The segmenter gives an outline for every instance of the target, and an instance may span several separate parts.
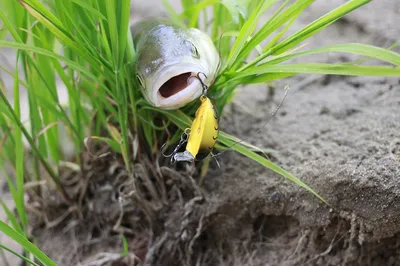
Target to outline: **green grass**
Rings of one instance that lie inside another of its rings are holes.
[[[45,265],[51,266],[56,264],[39,249],[36,246],[26,239],[26,237],[15,230],[2,221],[0,221],[0,231],[4,233],[6,235],[11,238],[23,247],[26,251],[30,253],[39,261]],[[28,263],[35,265],[31,260],[27,258],[29,256],[23,257],[24,256],[19,256],[13,251],[9,249],[5,249],[8,251],[14,254],[23,259]],[[0,245],[1,248],[4,248],[4,246]]]
[[[0,229],[24,247],[27,260],[34,257],[46,265],[55,265],[28,241],[27,228],[28,222],[24,202],[24,182],[43,180],[43,168],[66,201],[73,204],[65,192],[58,175],[60,162],[67,159],[61,151],[63,143],[59,130],[63,127],[74,144],[75,154],[73,161],[79,165],[83,162],[81,155],[87,141],[103,141],[122,155],[129,171],[133,161],[139,161],[144,157],[155,158],[165,140],[169,138],[168,145],[175,145],[183,130],[190,126],[197,103],[190,104],[181,110],[169,111],[160,110],[149,105],[143,98],[137,87],[133,72],[135,53],[129,30],[130,0],[66,0],[62,1],[12,0],[0,2],[0,19],[2,23],[0,34],[0,48],[14,48],[17,52],[17,63],[21,65],[21,71],[1,68],[14,77],[14,102],[10,103],[4,93],[4,88],[0,88],[0,168],[10,165],[15,175],[15,179],[5,174],[17,210],[14,214],[6,205],[2,204],[12,228],[1,222]],[[171,19],[183,27],[198,27],[210,35],[221,55],[221,65],[215,82],[208,91],[215,100],[218,111],[222,114],[225,106],[230,102],[237,87],[244,84],[269,82],[302,73],[319,74],[379,76],[400,76],[400,55],[388,50],[362,44],[342,44],[307,50],[297,48],[306,40],[330,25],[343,16],[371,1],[365,0],[350,0],[292,34],[288,34],[288,30],[303,11],[315,1],[311,0],[286,1],[270,0],[210,0],[204,1],[182,0],[183,12],[179,14],[164,0]],[[216,145],[222,149],[229,147],[292,181],[322,199],[317,193],[299,179],[254,151],[254,148],[244,142],[236,143],[236,138],[222,131]],[[293,59],[327,52],[341,52],[354,54],[371,59],[377,59],[392,66],[372,65],[362,65],[363,61],[343,64],[290,63]],[[22,120],[19,98],[22,87],[27,89],[30,114],[28,125]],[[57,95],[57,77],[67,87],[69,103],[67,107],[63,105]],[[32,164],[26,165],[23,138],[27,140],[33,153]],[[160,124],[143,122],[159,114],[164,123]],[[169,136],[165,128],[172,123],[180,129]],[[272,14],[266,22],[261,23],[261,16],[268,11]],[[40,197],[40,189],[36,191]]]

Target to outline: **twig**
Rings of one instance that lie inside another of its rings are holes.
[[[295,249],[291,255],[287,258],[287,261],[291,259],[300,249],[301,246],[303,246],[303,243],[306,238],[310,235],[310,231],[308,230],[306,230],[304,234],[299,238],[298,243]]]
[[[349,233],[350,232],[346,232],[336,241],[335,241],[341,227],[340,224],[339,224],[336,232],[330,244],[327,249],[323,252],[317,255],[306,262],[305,261],[304,265],[307,265],[312,261],[316,260],[321,257],[328,255],[331,251],[334,246],[340,241],[344,238],[345,235]]]
[[[118,253],[114,253],[102,252],[104,253],[99,253],[94,256],[96,257],[100,257],[100,258],[88,263],[82,265],[87,266],[99,266],[103,265],[107,262],[113,262],[121,258],[121,255]]]
[[[189,244],[188,251],[189,252],[187,258],[187,263],[188,265],[192,265],[191,261],[191,257],[193,252],[193,247],[196,241],[200,236],[203,231],[203,227],[204,213],[200,218],[198,226],[196,230],[196,233],[191,240]]]

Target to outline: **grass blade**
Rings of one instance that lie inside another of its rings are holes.
[[[370,0],[351,0],[335,9],[323,16],[313,22],[295,33],[277,45],[272,48],[271,54],[276,55],[280,54],[297,45],[301,42],[308,38],[317,33],[348,13],[372,1]]]
[[[0,201],[0,203],[2,206],[7,216],[7,217],[11,223],[11,224],[16,231],[22,233],[24,232],[22,228],[18,222],[17,218],[15,216],[12,212],[3,201]]]
[[[354,54],[364,56],[375,59],[388,62],[396,65],[400,65],[400,54],[389,50],[369,45],[353,43],[347,44],[341,44],[319,48],[318,48],[303,52],[295,53],[287,55],[282,55],[278,56],[273,59],[266,62],[261,65],[269,65],[276,64],[293,59],[298,57],[303,56],[321,53],[336,52],[341,52]]]
[[[14,251],[1,244],[0,245],[0,249],[1,249],[5,250],[19,258],[27,263],[29,263],[31,265],[36,266],[40,266],[40,265],[31,260],[26,257],[21,255]]]
[[[297,1],[283,11],[284,7],[288,4],[290,0],[286,0],[278,9],[272,16],[261,28],[251,39],[243,48],[239,55],[237,60],[240,60],[244,58],[249,55],[252,50],[275,31],[284,25],[285,23],[298,17],[305,8],[312,4],[316,0],[301,0]]]
[[[0,231],[2,232],[22,246],[24,249],[30,252],[41,262],[45,265],[48,266],[56,266],[56,263],[53,261],[38,248],[27,239],[24,236],[13,229],[5,223],[1,221],[0,222]]]
[[[327,202],[318,194],[314,190],[299,179],[280,167],[263,157],[252,151],[240,143],[236,142],[231,139],[233,137],[223,132],[220,132],[218,139],[220,142],[234,150],[251,159],[273,171],[278,174],[286,178],[310,192],[323,202],[327,204]]]
[[[43,55],[59,60],[63,62],[70,67],[97,83],[100,87],[106,91],[112,96],[114,96],[112,92],[105,86],[103,81],[101,81],[99,77],[89,71],[84,67],[76,62],[73,61],[65,57],[48,50],[31,45],[16,42],[4,41],[0,41],[0,47],[7,47],[27,51],[29,51]]]
[[[315,63],[305,63],[301,64],[293,64],[271,65],[267,65],[263,66],[255,67],[247,71],[240,73],[235,72],[231,73],[227,73],[227,77],[238,78],[247,77],[255,75],[269,76],[272,73],[288,74],[293,73],[321,74],[340,75],[363,76],[400,76],[400,68],[396,67],[396,68],[385,66],[360,66],[344,64],[337,64]]]
[[[264,2],[262,1],[261,1],[256,9],[243,26],[239,33],[239,34],[235,42],[227,59],[226,66],[226,68],[230,68],[233,64],[237,58],[239,54],[249,37],[253,32],[258,22],[259,16],[261,15],[260,11],[265,9],[267,5],[271,5],[276,1],[274,0],[268,0]]]
[[[255,161],[271,170],[295,183],[296,184],[304,188],[325,203],[327,203],[324,199],[307,185],[299,179],[280,167],[263,157],[254,152],[250,149],[242,144],[236,141],[232,140],[236,138],[224,132],[220,131],[218,138],[218,142],[220,142],[226,146],[234,150]],[[191,125],[190,119],[185,114],[180,111],[169,112],[167,111],[160,111],[167,115],[181,130],[183,130]]]
[[[22,227],[25,232],[27,224],[27,218],[25,210],[24,201],[24,149],[22,137],[22,133],[21,128],[15,126],[14,132],[15,144],[16,156],[15,160],[16,178],[16,185],[17,197],[15,200],[15,202],[19,217],[21,221]],[[18,67],[15,68],[14,89],[14,105],[15,115],[16,119],[21,120],[20,96],[20,92],[18,74]],[[18,52],[16,62],[18,62],[19,56]]]

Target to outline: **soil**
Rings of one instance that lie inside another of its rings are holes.
[[[51,199],[43,210],[47,217],[32,217],[33,231],[41,248],[61,265],[134,265],[141,261],[145,265],[375,265],[400,265],[400,108],[400,80],[396,78],[327,76],[299,76],[275,83],[273,88],[266,85],[241,88],[237,97],[221,119],[221,129],[261,147],[273,149],[270,159],[304,181],[325,199],[330,205],[324,204],[305,190],[251,161],[233,152],[227,152],[219,157],[220,169],[212,160],[210,172],[201,181],[193,167],[180,165],[178,169],[146,163],[133,166],[135,175],[128,175],[117,155],[112,154],[96,160],[87,155],[87,165],[82,173],[65,168],[63,175],[69,194],[80,203],[81,217],[65,206],[50,191]],[[375,1],[340,20],[308,41],[307,47],[318,47],[335,43],[356,42],[386,47],[396,42],[400,32],[398,21],[400,6],[397,0]],[[316,1],[294,26],[296,30],[333,7],[344,0],[332,1]],[[301,61],[338,62],[353,60],[357,57],[340,54],[331,54],[301,59]],[[161,13],[160,7],[151,6],[149,1],[134,9],[133,18],[139,18],[139,14],[156,15]],[[264,127],[266,121],[282,98],[284,85],[290,85],[289,94],[276,116]],[[121,234],[125,234],[129,248],[128,256],[121,258],[122,244]],[[134,189],[142,196],[138,198],[130,193]],[[261,133],[255,133],[262,126]]]

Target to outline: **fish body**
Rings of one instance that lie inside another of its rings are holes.
[[[178,26],[166,20],[160,19],[151,19],[139,23],[133,26],[131,30],[136,53],[135,69],[136,75],[139,85],[146,100],[153,105],[163,109],[176,109],[181,107],[199,97],[202,93],[203,88],[201,83],[207,86],[211,85],[215,78],[219,62],[219,55],[212,41],[207,34],[195,28],[185,29]]]

